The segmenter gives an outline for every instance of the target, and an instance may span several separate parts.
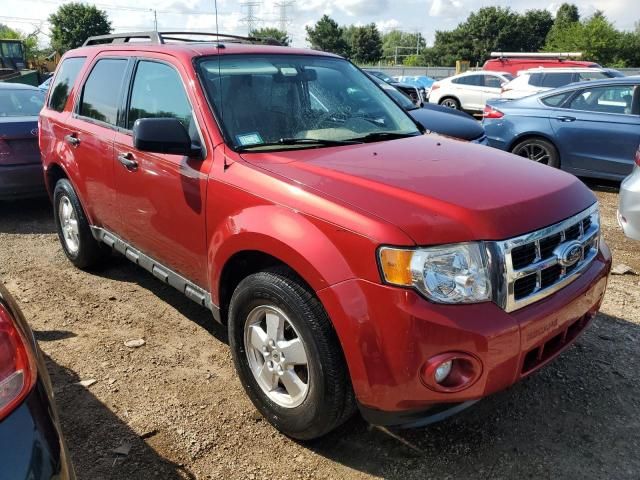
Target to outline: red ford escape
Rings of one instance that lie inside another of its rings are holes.
[[[358,410],[369,422],[384,425],[423,425],[450,415],[538,370],[570,345],[590,323],[601,304],[610,267],[610,253],[600,236],[598,205],[592,193],[573,176],[496,150],[427,134],[359,69],[341,57],[309,50],[254,44],[223,36],[194,43],[186,33],[153,33],[97,37],[62,58],[40,120],[40,143],[60,241],[69,260],[79,268],[94,268],[115,250],[212,312],[216,320],[228,325],[230,345],[240,380],[257,409],[278,429],[294,438],[309,439],[328,433]]]

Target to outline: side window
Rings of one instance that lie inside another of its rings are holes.
[[[137,66],[132,89],[129,109],[127,119],[127,128],[132,130],[135,120],[143,118],[153,118],[170,117],[177,118],[190,132],[193,122],[193,113],[178,72],[172,67],[162,63],[150,61],[140,61]]]
[[[113,125],[117,125],[118,104],[119,106],[122,83],[127,65],[127,60],[123,59],[101,59],[95,64],[84,85],[79,110],[79,115],[103,122]]]
[[[72,58],[66,58],[62,63],[51,87],[51,92],[48,103],[49,108],[59,112],[63,111],[71,90],[87,57],[74,57]]]
[[[580,81],[584,81],[602,79],[609,78],[609,76],[602,72],[596,71],[592,71],[594,72],[581,72],[578,74],[579,78]]]
[[[567,85],[573,82],[573,73],[546,73],[543,78],[541,86],[547,88],[556,88]]]
[[[501,87],[504,82],[501,78],[494,76],[488,75],[484,75],[484,86],[488,87],[489,88],[497,88],[497,89],[501,88]]]
[[[622,85],[616,85],[586,89],[579,93],[576,97],[572,99],[569,105],[570,109],[602,113],[631,114],[634,90],[634,86]]]
[[[541,99],[541,102],[546,105],[552,107],[558,107],[564,103],[565,101],[573,92],[564,92],[564,93],[548,96]]]
[[[534,73],[530,75],[529,84],[530,85],[538,87],[541,87],[544,75],[545,74],[539,73]]]
[[[461,77],[452,81],[454,83],[465,85],[478,86],[483,86],[483,75],[469,75],[467,76]]]

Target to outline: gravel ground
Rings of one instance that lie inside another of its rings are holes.
[[[224,327],[215,323],[207,312],[118,256],[103,271],[88,273],[74,269],[61,252],[46,200],[0,204],[0,276],[23,308],[48,359],[65,434],[80,479],[333,478],[445,479],[452,478],[595,478],[640,479],[640,381],[640,276],[612,276],[602,311],[592,327],[572,347],[547,368],[501,394],[495,394],[461,415],[429,428],[388,432],[370,427],[357,417],[324,439],[303,445],[280,435],[257,414],[235,377]],[[595,188],[602,205],[604,236],[614,253],[614,264],[625,263],[640,272],[640,245],[623,238],[615,220],[617,193],[612,186]],[[144,337],[146,345],[128,349],[123,342]],[[90,387],[79,386],[78,381],[95,379]]]

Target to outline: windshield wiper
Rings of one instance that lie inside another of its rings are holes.
[[[377,141],[395,139],[411,137],[421,135],[418,133],[412,133],[390,132],[373,132],[364,136],[350,139],[351,140],[361,142],[373,142]]]
[[[276,142],[272,142],[248,145],[238,147],[236,151],[246,151],[246,150],[259,148],[286,145],[307,145],[334,146],[349,145],[362,143],[364,142],[358,139],[339,140],[304,138],[281,138]]]

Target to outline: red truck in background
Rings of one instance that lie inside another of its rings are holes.
[[[598,205],[592,192],[572,175],[496,150],[428,134],[356,66],[337,56],[315,51],[257,44],[234,37],[211,34],[210,41],[190,41],[196,33],[149,33],[102,36],[63,56],[40,118],[40,147],[60,241],[67,258],[79,268],[96,268],[115,250],[212,312],[216,320],[228,325],[230,346],[241,383],[258,410],[279,430],[300,440],[322,436],[348,419],[357,409],[372,423],[387,425],[420,425],[444,418],[538,370],[574,342],[595,316],[604,294],[611,262],[610,252],[600,236]]]
[[[491,52],[491,60],[487,60],[483,66],[483,70],[508,72],[515,76],[521,71],[541,67],[545,68],[598,67],[602,67],[598,64],[593,62],[577,60],[583,55],[579,52],[553,53],[500,52]]]

